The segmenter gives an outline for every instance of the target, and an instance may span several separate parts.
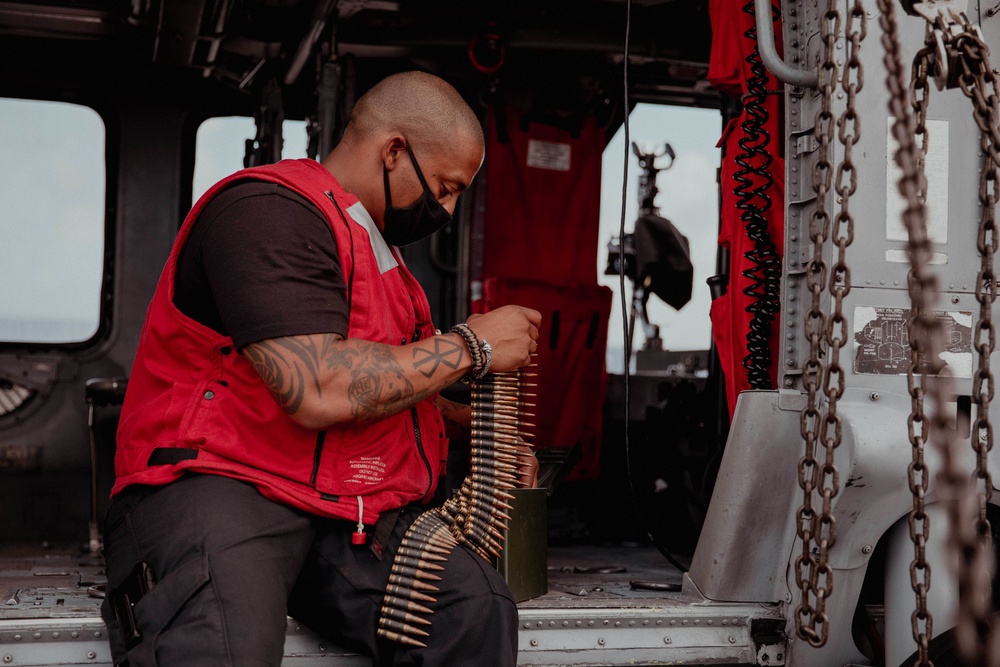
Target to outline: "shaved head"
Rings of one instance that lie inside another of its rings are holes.
[[[412,71],[392,75],[378,83],[356,102],[345,130],[345,140],[363,140],[389,132],[398,132],[422,149],[438,150],[455,144],[457,138],[468,138],[481,148],[484,146],[484,136],[479,119],[455,88],[439,77],[427,73]]]

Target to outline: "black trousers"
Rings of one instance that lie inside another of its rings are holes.
[[[190,475],[164,487],[133,487],[116,496],[107,515],[104,535],[109,594],[124,583],[141,560],[149,564],[155,583],[134,607],[135,623],[143,638],[127,652],[108,597],[102,608],[115,663],[137,667],[162,666],[207,667],[280,666],[288,613],[338,645],[373,655],[373,665],[515,665],[517,645],[517,610],[508,588],[498,572],[464,548],[455,548],[445,565],[435,598],[427,648],[409,647],[376,638],[377,620],[394,555],[407,527],[422,511],[416,507],[402,510],[380,561],[367,546],[353,546],[349,540],[356,523],[318,518],[264,498],[252,485],[214,475]]]

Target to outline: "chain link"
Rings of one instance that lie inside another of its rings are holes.
[[[927,138],[925,119],[928,93],[927,71],[920,57],[914,62],[909,89],[905,85],[895,12],[895,0],[877,0],[889,94],[889,112],[894,118],[892,133],[898,145],[895,159],[904,174],[897,185],[906,202],[903,218],[908,232],[911,267],[908,277],[911,311],[909,334],[911,358],[907,373],[907,386],[911,401],[911,412],[907,420],[908,439],[911,445],[911,461],[908,467],[908,481],[913,500],[913,508],[908,518],[910,536],[914,546],[914,558],[910,566],[911,585],[916,597],[916,607],[911,616],[911,630],[917,646],[916,666],[927,667],[933,665],[928,655],[929,641],[933,634],[933,619],[927,605],[927,594],[931,584],[931,569],[926,560],[926,548],[931,524],[925,510],[925,497],[929,484],[929,476],[925,461],[925,447],[928,440],[930,421],[923,411],[927,369],[926,358],[937,359],[937,354],[928,354],[928,336],[935,326],[941,327],[929,309],[937,298],[937,278],[927,270],[931,242],[927,239],[925,201],[926,183],[923,172],[923,150],[917,148],[915,136],[921,136],[925,149]],[[908,92],[913,114],[907,104]]]
[[[916,556],[911,566],[911,582],[917,595],[917,608],[913,615],[913,633],[918,645],[918,665],[930,665],[926,646],[932,634],[932,620],[925,604],[931,575],[924,556],[930,527],[923,506],[929,476],[922,457],[929,425],[943,457],[939,480],[944,496],[956,499],[948,505],[952,531],[949,542],[959,551],[959,623],[956,635],[960,651],[967,663],[993,667],[1000,665],[1000,631],[992,618],[990,594],[994,563],[991,529],[985,510],[992,493],[992,481],[988,468],[988,454],[994,442],[989,410],[996,388],[989,361],[997,340],[991,312],[997,293],[994,258],[1000,242],[996,232],[995,213],[1000,162],[1000,89],[980,33],[964,15],[940,15],[928,27],[927,46],[918,52],[911,72],[910,97],[915,116],[909,116],[903,102],[899,47],[891,0],[878,0],[889,76],[890,111],[897,119],[892,132],[901,146],[896,158],[904,174],[899,186],[908,204],[903,218],[907,226],[912,269],[909,282],[912,307],[910,342],[912,352],[908,380],[913,406],[908,424],[914,459],[908,469],[915,507],[909,518]],[[982,164],[978,202],[982,210],[976,241],[981,260],[975,292],[981,308],[973,340],[979,363],[972,385],[977,414],[972,436],[976,459],[977,492],[958,466],[961,441],[945,404],[953,393],[949,377],[937,375],[943,365],[938,354],[944,349],[942,324],[931,310],[938,294],[936,278],[927,271],[931,245],[927,237],[923,161],[927,151],[926,111],[929,93],[928,76],[936,67],[939,81],[952,80],[943,68],[959,66],[957,84],[974,105],[974,118],[981,132]],[[923,395],[931,396],[935,409],[931,425],[923,415]],[[922,150],[918,152],[913,135],[922,136]],[[935,62],[937,53],[946,56],[948,63]],[[921,424],[921,434],[915,434],[915,424]],[[935,43],[945,48],[936,52]]]
[[[842,20],[836,1],[830,1],[822,19],[821,36],[824,46],[824,59],[819,71],[821,107],[816,116],[814,132],[818,143],[817,158],[811,170],[816,203],[810,219],[810,235],[814,250],[805,276],[812,299],[805,318],[805,330],[810,352],[803,369],[803,381],[808,401],[800,416],[800,428],[806,450],[797,467],[804,501],[797,514],[797,533],[802,545],[802,553],[796,560],[796,582],[801,591],[801,602],[796,611],[797,634],[816,648],[825,645],[829,632],[825,606],[833,591],[833,578],[828,556],[836,541],[836,521],[833,515],[833,500],[840,490],[839,471],[833,458],[842,438],[842,424],[837,405],[845,390],[845,370],[840,362],[840,350],[851,342],[842,303],[851,290],[851,275],[846,252],[854,237],[854,221],[849,202],[857,187],[857,170],[853,161],[853,148],[860,138],[860,121],[855,99],[865,83],[859,48],[867,33],[866,15],[861,0],[855,0],[846,17],[847,65],[840,73],[834,55]],[[838,79],[847,99],[845,109],[836,120],[837,137],[843,148],[843,158],[834,170],[831,160],[834,119],[832,100]],[[839,209],[832,221],[825,204],[831,188],[838,194]],[[824,247],[829,238],[838,249],[832,267],[824,261]],[[826,289],[832,298],[831,312],[828,316],[821,305]],[[821,508],[815,508],[813,497],[817,490],[822,500]],[[823,461],[817,460],[817,444],[824,446]],[[824,343],[828,356],[826,364],[821,359]],[[827,399],[824,407],[819,390]]]
[[[977,406],[975,427],[972,431],[972,446],[976,453],[976,468],[972,478],[976,490],[969,489],[960,496],[953,509],[954,535],[962,557],[959,570],[959,589],[960,593],[958,642],[961,653],[971,663],[995,667],[1000,664],[1000,654],[988,646],[1000,640],[1000,634],[992,615],[991,583],[995,566],[991,527],[985,510],[994,490],[988,467],[988,455],[993,446],[993,431],[989,412],[996,386],[990,365],[991,355],[996,345],[996,332],[992,317],[992,306],[997,297],[994,257],[1000,243],[996,228],[997,185],[1000,167],[1000,87],[989,60],[989,51],[978,30],[965,15],[960,15],[961,29],[950,45],[945,31],[945,45],[958,54],[958,85],[973,104],[975,121],[981,132],[980,142],[983,158],[978,196],[981,210],[977,240],[981,263],[976,285],[976,299],[981,305],[973,342],[978,354],[978,366],[973,383],[973,397]],[[961,491],[966,485],[965,478],[955,491]]]

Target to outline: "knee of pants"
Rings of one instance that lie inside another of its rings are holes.
[[[480,616],[485,613],[512,615],[516,623],[516,603],[505,581],[499,572],[490,564],[464,547],[458,547],[450,555],[442,576],[441,594],[437,595],[438,603],[435,607],[447,607],[458,604],[471,603],[480,607],[472,616]]]

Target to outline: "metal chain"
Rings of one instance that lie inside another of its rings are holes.
[[[1000,664],[1000,652],[987,645],[1000,641],[1000,632],[990,618],[992,612],[991,585],[995,565],[991,527],[986,514],[987,504],[992,495],[993,483],[988,468],[988,454],[993,446],[993,431],[989,412],[996,386],[990,365],[991,355],[996,346],[996,332],[992,317],[992,306],[997,297],[994,257],[1000,243],[996,227],[997,186],[1000,167],[1000,87],[989,60],[989,51],[978,30],[965,16],[960,15],[962,30],[954,39],[952,47],[958,54],[959,75],[957,84],[974,105],[974,119],[981,132],[980,141],[983,158],[980,180],[979,202],[982,209],[977,238],[977,248],[982,258],[976,286],[976,298],[981,307],[974,337],[974,346],[978,353],[978,367],[973,384],[973,396],[978,406],[972,445],[976,453],[976,468],[973,478],[976,490],[968,489],[955,506],[953,520],[964,522],[955,525],[953,538],[958,544],[962,558],[959,571],[959,589],[960,593],[958,642],[961,653],[971,663],[995,667]]]
[[[928,489],[929,477],[924,458],[930,423],[923,410],[927,368],[925,358],[938,359],[936,354],[928,354],[928,335],[939,323],[929,311],[937,296],[936,277],[927,270],[930,246],[926,231],[925,182],[923,171],[923,152],[917,147],[915,138],[918,125],[926,143],[925,112],[928,89],[926,68],[915,65],[909,91],[905,85],[895,11],[895,0],[877,0],[889,94],[889,112],[894,118],[892,133],[899,147],[894,157],[903,175],[897,185],[907,204],[903,216],[908,233],[908,249],[911,261],[908,283],[911,305],[910,336],[911,360],[907,373],[907,386],[911,401],[911,412],[907,420],[908,437],[911,445],[911,461],[908,467],[908,480],[913,499],[913,508],[909,515],[909,532],[914,545],[914,558],[910,565],[911,586],[916,596],[916,608],[911,617],[912,633],[918,648],[915,665],[926,667],[933,665],[928,654],[928,644],[933,632],[933,619],[927,607],[927,594],[931,584],[931,569],[926,560],[926,544],[929,537],[930,522],[925,510],[925,495]],[[917,121],[907,104],[908,93],[916,115]]]
[[[898,118],[892,129],[901,147],[896,159],[905,172],[900,187],[909,204],[904,216],[909,234],[912,267],[909,280],[913,314],[910,343],[914,353],[908,377],[914,408],[909,425],[915,460],[910,464],[910,485],[915,497],[910,520],[916,556],[911,568],[912,583],[919,599],[913,616],[914,636],[918,644],[918,665],[928,665],[927,642],[932,635],[931,618],[925,607],[930,572],[924,560],[928,526],[922,505],[928,479],[922,451],[928,430],[922,411],[923,386],[936,405],[933,423],[934,442],[942,451],[942,468],[938,478],[945,496],[956,499],[949,505],[952,534],[949,541],[959,552],[959,622],[957,636],[960,652],[969,664],[997,667],[1000,663],[1000,631],[991,632],[991,602],[989,594],[994,565],[990,523],[986,516],[986,506],[993,492],[987,457],[994,443],[989,408],[995,391],[989,356],[995,348],[995,328],[992,321],[992,306],[997,294],[993,257],[1000,241],[996,233],[995,213],[1000,162],[1000,89],[979,30],[963,15],[939,15],[928,29],[927,47],[918,52],[912,69],[911,100],[918,121],[903,115],[898,43],[890,1],[880,0],[891,98],[890,111]],[[927,190],[921,173],[928,140],[925,124],[928,91],[927,76],[936,66],[939,81],[949,80],[949,73],[942,68],[960,66],[957,84],[974,103],[974,117],[980,129],[983,160],[978,198],[982,211],[976,245],[982,259],[975,293],[981,309],[974,339],[979,361],[972,389],[978,408],[972,444],[978,459],[973,477],[982,485],[977,493],[957,465],[961,443],[945,405],[952,392],[950,378],[939,376],[929,383],[928,376],[942,370],[939,354],[943,347],[942,325],[930,310],[937,298],[936,279],[926,271],[931,246],[926,234],[926,211],[922,202]],[[915,141],[908,139],[910,126],[923,136],[923,151],[917,155]],[[913,421],[924,422],[921,436],[914,438]],[[947,54],[948,63],[935,62],[935,53]],[[916,574],[925,570],[926,582],[918,582]],[[922,373],[919,387],[914,380],[917,367]],[[917,624],[925,616],[926,627],[921,632]],[[944,51],[934,51],[935,41],[943,45]],[[915,527],[922,520],[922,531]]]
[[[840,77],[834,55],[842,18],[834,0],[829,3],[822,22],[824,61],[820,68],[821,109],[817,113],[814,131],[819,145],[812,173],[816,202],[810,221],[810,237],[813,243],[813,253],[806,276],[812,302],[804,320],[810,351],[802,373],[808,401],[800,416],[800,428],[805,444],[805,454],[799,462],[799,484],[803,491],[803,503],[797,514],[797,532],[802,544],[802,554],[796,559],[796,580],[801,592],[801,601],[796,613],[797,634],[815,647],[822,647],[828,639],[828,618],[824,608],[833,590],[832,570],[829,564],[829,553],[836,543],[836,521],[833,515],[833,500],[839,492],[839,471],[833,459],[842,439],[842,422],[837,410],[838,401],[845,391],[845,371],[840,362],[840,350],[850,343],[847,320],[843,312],[843,300],[850,293],[851,277],[846,252],[854,237],[854,220],[848,204],[857,187],[857,172],[851,151],[860,138],[860,119],[856,107],[856,97],[864,82],[859,46],[867,33],[866,15],[861,0],[856,0],[847,15],[848,62]],[[830,160],[833,129],[832,97],[838,78],[847,98],[845,109],[837,119],[838,138],[844,149],[843,159],[837,166],[834,190],[838,195],[839,209],[832,223],[826,207],[826,198],[833,180],[833,166]],[[831,268],[824,261],[824,246],[828,238],[837,246],[837,257]],[[828,317],[821,306],[824,289],[828,289],[834,304]],[[823,504],[818,513],[813,503],[813,493],[818,490]],[[822,464],[816,459],[818,442],[825,449]],[[825,342],[829,359],[825,365],[820,359]],[[824,410],[819,394],[821,386],[827,402]]]

